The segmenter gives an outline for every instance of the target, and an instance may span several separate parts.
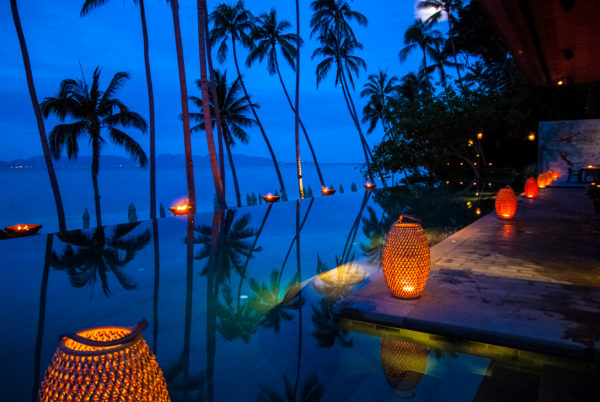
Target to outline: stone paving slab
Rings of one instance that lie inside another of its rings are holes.
[[[536,200],[520,200],[516,217],[510,221],[498,220],[494,214],[490,214],[432,247],[432,271],[426,288],[422,296],[415,300],[401,300],[392,296],[385,283],[382,272],[377,272],[369,278],[369,283],[346,297],[335,306],[335,312],[340,316],[504,346],[589,360],[600,361],[600,215],[594,213],[591,203],[585,196],[584,189],[545,189]]]

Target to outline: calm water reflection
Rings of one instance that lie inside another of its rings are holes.
[[[405,340],[386,334],[357,332],[333,315],[332,306],[354,288],[363,285],[379,263],[383,239],[393,221],[402,213],[419,217],[432,244],[476,219],[476,207],[485,213],[492,208],[492,200],[465,194],[450,194],[441,189],[414,188],[360,193],[277,204],[80,231],[2,241],[0,245],[2,260],[0,290],[3,337],[0,349],[3,364],[0,370],[4,401],[18,401],[31,399],[63,332],[106,325],[131,325],[144,317],[151,323],[144,335],[165,374],[172,400],[249,400],[272,401],[366,400],[405,397],[427,400],[444,392],[456,392],[456,400],[473,400],[491,363],[490,359],[465,353],[451,353],[414,340]]]

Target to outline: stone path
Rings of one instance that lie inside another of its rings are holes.
[[[583,189],[551,188],[542,190],[536,200],[520,199],[515,219],[508,221],[500,220],[492,213],[453,235],[432,248],[432,271],[426,288],[422,296],[415,300],[401,300],[391,296],[380,271],[372,275],[368,284],[345,298],[335,306],[335,312],[340,316],[426,332],[516,348],[595,361],[600,361],[600,214],[596,214]]]

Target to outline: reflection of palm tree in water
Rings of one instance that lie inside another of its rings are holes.
[[[125,266],[133,260],[137,252],[144,248],[149,243],[151,236],[150,231],[146,229],[143,233],[133,236],[128,236],[140,223],[129,223],[115,226],[113,231],[107,236],[105,227],[96,227],[90,237],[88,233],[78,230],[57,235],[61,241],[67,244],[60,255],[52,251],[51,260],[51,265],[57,269],[67,271],[72,285],[78,288],[90,284],[92,288],[98,276],[101,280],[103,292],[107,296],[111,295],[108,283],[108,273],[112,272],[125,290],[135,289],[136,285],[124,271]]]
[[[301,368],[302,340],[302,331],[303,327],[302,312],[302,301],[298,306],[298,338],[297,361],[296,374],[294,384],[284,374],[285,398],[280,395],[276,391],[261,384],[260,387],[261,390],[257,396],[257,401],[263,402],[274,401],[290,401],[316,402],[321,400],[325,392],[324,386],[319,384],[317,375],[313,374],[303,385],[300,395],[298,396],[299,383]],[[300,243],[300,231],[305,221],[312,204],[312,199],[302,224],[300,224],[300,209],[301,201],[297,199],[296,206],[296,232],[292,244],[296,244],[297,269],[296,278],[299,284],[301,281],[301,266]],[[301,292],[303,291],[300,286],[297,292],[297,299],[302,300]],[[276,274],[274,271],[272,277]]]
[[[279,331],[281,322],[291,320],[294,316],[290,311],[299,309],[304,302],[299,292],[300,280],[298,275],[294,275],[288,284],[282,287],[281,282],[286,265],[294,245],[305,223],[314,202],[314,198],[311,198],[304,216],[288,248],[280,270],[273,270],[270,275],[268,284],[260,283],[252,277],[249,281],[250,286],[254,294],[250,301],[250,305],[262,316],[262,325],[269,328],[273,328],[277,332]]]
[[[363,217],[362,220],[363,225],[362,230],[369,241],[369,245],[363,244],[359,245],[368,258],[370,263],[381,267],[382,254],[386,236],[395,219],[384,212],[380,219],[372,207],[367,207],[368,217]]]
[[[45,322],[46,304],[47,285],[49,276],[51,255],[52,255],[53,234],[49,234],[47,237],[46,248],[40,294],[40,301],[38,321],[38,325],[34,356],[34,365],[33,388],[32,399],[33,401],[37,400],[38,391],[40,380],[40,371],[41,351],[44,327]]]

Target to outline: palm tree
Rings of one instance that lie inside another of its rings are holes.
[[[35,89],[30,61],[26,43],[19,16],[16,0],[10,0],[12,14],[21,50],[29,92],[32,105],[36,119],[45,162],[49,177],[55,201],[60,232],[66,232],[66,225],[63,204],[51,157],[42,116],[39,106],[37,95]]]
[[[235,139],[245,144],[249,142],[249,137],[245,129],[255,125],[256,121],[248,116],[251,107],[241,95],[242,90],[239,77],[238,76],[229,87],[227,83],[227,71],[222,72],[214,71],[215,85],[218,101],[218,107],[226,150],[234,182],[237,204],[238,208],[242,206],[237,175],[232,155],[231,149],[235,144]],[[203,102],[201,98],[191,96],[190,98],[195,106],[200,109],[200,113],[191,113],[190,118],[194,121],[200,122],[191,128],[192,133],[205,129],[205,124],[203,110]],[[211,115],[214,121],[216,116],[215,103],[211,95],[210,103]],[[197,80],[196,83],[199,88],[201,87],[201,80]]]
[[[295,116],[295,139],[296,151],[297,173],[299,185],[299,190],[300,198],[304,198],[304,192],[302,180],[302,176],[300,152],[299,131],[299,125],[300,119],[299,114],[300,74],[300,49],[301,45],[300,30],[300,21],[299,0],[295,0],[296,10],[296,65],[295,100],[295,108],[294,112]],[[313,157],[314,157],[317,169],[320,172],[316,159],[313,151]]]
[[[421,96],[430,97],[434,91],[430,81],[428,80],[426,75],[421,72],[417,74],[411,72],[402,77],[400,85],[398,85],[397,90],[401,98],[403,98],[409,101],[414,101],[420,98]]]
[[[134,0],[134,4],[139,2],[143,42],[145,70],[148,96],[149,118],[150,156],[150,219],[156,219],[156,176],[155,153],[155,119],[154,100],[152,80],[150,67],[149,50],[149,43],[145,12],[144,0]],[[95,8],[103,5],[107,0],[85,0],[79,15],[83,17]]]
[[[368,76],[368,81],[364,84],[363,89],[360,94],[361,97],[370,97],[363,110],[363,123],[369,122],[369,128],[366,132],[371,133],[374,129],[380,120],[385,133],[389,131],[390,109],[390,97],[396,93],[396,87],[398,84],[398,78],[395,76],[388,77],[387,71],[379,70],[378,74],[372,74]]]
[[[432,57],[435,53],[435,45],[443,45],[443,39],[440,31],[433,29],[433,22],[429,21],[423,21],[418,19],[405,31],[404,38],[404,46],[399,53],[399,58],[401,62],[405,61],[410,53],[419,48],[421,49],[423,57],[421,69],[426,70],[428,66],[427,63],[427,57],[428,55]]]
[[[110,295],[107,273],[112,272],[124,289],[129,290],[136,288],[136,284],[131,279],[123,270],[134,258],[136,253],[145,247],[150,242],[151,236],[150,230],[146,230],[140,234],[133,236],[128,236],[140,223],[129,223],[115,226],[113,231],[107,236],[105,228],[101,227],[94,228],[92,233],[80,231],[73,231],[58,235],[59,240],[67,244],[60,255],[52,251],[51,264],[58,270],[65,270],[68,274],[72,285],[78,289],[88,284],[93,286],[98,276],[102,283],[102,289],[106,297]],[[120,255],[124,250],[125,256]]]
[[[219,42],[217,57],[222,64],[225,61],[229,47],[228,43],[230,40],[236,69],[245,97],[250,105],[253,114],[273,161],[280,186],[280,191],[285,192],[285,188],[277,160],[263,126],[251,101],[240,71],[237,55],[236,45],[239,41],[243,46],[251,49],[253,47],[251,39],[249,35],[253,25],[253,19],[251,13],[245,9],[242,1],[240,0],[234,6],[226,4],[221,4],[210,14],[209,18],[213,23],[213,27],[209,35],[211,47],[215,45]]]
[[[447,16],[449,25],[449,38],[452,50],[458,78],[462,88],[462,80],[460,72],[454,40],[454,33],[453,33],[455,18],[454,11],[462,7],[462,0],[420,0],[416,7],[419,9],[428,9],[432,8],[438,10],[428,19],[433,23],[440,21],[444,14]]]
[[[209,95],[207,67],[207,60],[209,61],[210,73],[210,79],[212,83],[214,79],[210,50],[210,46],[208,42],[208,22],[206,17],[207,11],[206,0],[197,0],[198,21],[199,55],[201,76],[200,85],[202,97],[206,137],[212,174],[218,201],[222,209],[226,209],[225,188],[225,179],[220,176],[224,169],[222,162],[219,168],[214,141],[212,119],[209,104]],[[215,114],[221,155],[221,161],[223,160],[222,143],[222,133],[219,109],[218,104],[216,105],[217,113]],[[213,97],[217,97],[213,87],[212,93]]]
[[[50,114],[55,114],[62,122],[69,117],[75,121],[56,125],[51,131],[49,140],[51,152],[57,160],[60,156],[65,145],[69,159],[77,159],[79,151],[78,141],[83,135],[87,136],[92,147],[92,164],[91,168],[94,193],[97,227],[101,227],[100,197],[98,187],[99,158],[101,149],[106,141],[101,135],[103,131],[108,131],[109,137],[114,144],[124,147],[127,153],[143,167],[147,164],[147,157],[140,145],[132,138],[118,127],[133,127],[145,133],[147,129],[147,125],[144,119],[138,114],[132,111],[118,99],[114,98],[116,92],[129,78],[128,73],[120,72],[115,74],[105,91],[99,90],[101,69],[97,67],[94,71],[91,87],[87,85],[84,76],[82,81],[77,81],[73,79],[66,79],[62,81],[56,96],[45,98],[40,105],[43,116],[47,119]]]
[[[454,64],[448,60],[448,55],[445,48],[441,48],[439,44],[435,43],[433,51],[431,54],[431,57],[434,63],[421,70],[425,75],[429,75],[437,70],[439,74],[441,83],[445,90],[448,91],[447,80],[447,75],[445,69],[447,67],[454,66]]]
[[[278,59],[278,47],[285,60],[298,75],[297,62],[297,47],[294,43],[298,38],[301,46],[302,41],[296,34],[283,32],[291,27],[290,23],[286,21],[277,22],[276,12],[273,8],[269,13],[263,14],[257,18],[256,23],[252,32],[252,38],[255,43],[255,47],[250,52],[246,61],[247,66],[251,66],[256,60],[263,61],[266,56],[267,60],[267,69],[270,75],[277,73],[279,80],[289,105],[295,115],[296,109],[287,90],[281,74]],[[306,129],[301,119],[299,117],[299,124],[302,129],[313,158],[319,178],[322,187],[326,187],[316,155]]]
[[[358,132],[366,163],[369,178],[373,183],[373,177],[370,164],[370,152],[356,113],[356,109],[350,94],[346,78],[346,72],[349,76],[350,82],[354,85],[351,73],[358,74],[360,68],[366,69],[366,63],[359,57],[352,55],[354,49],[363,47],[359,43],[344,39],[340,43],[334,33],[330,31],[318,37],[322,45],[313,52],[312,58],[319,56],[323,58],[316,67],[317,83],[317,88],[321,81],[325,79],[331,69],[335,64],[336,70],[335,85],[340,84],[348,110]]]
[[[191,208],[191,213],[195,213],[196,200],[193,167],[191,143],[191,138],[188,107],[188,100],[185,67],[179,16],[179,11],[178,0],[168,0],[171,5],[175,39],[180,87],[180,97],[182,108],[182,114],[184,145],[186,165],[186,172],[188,196],[188,204]]]
[[[310,4],[314,14],[311,18],[312,35],[318,33],[318,40],[322,46],[313,52],[312,59],[320,55],[324,59],[318,64],[316,72],[317,78],[317,86],[327,75],[332,66],[336,64],[336,72],[335,85],[341,84],[343,95],[353,121],[357,129],[365,157],[366,166],[370,181],[374,182],[370,164],[372,157],[368,144],[362,132],[355,105],[350,93],[350,84],[354,89],[354,82],[353,75],[358,76],[360,68],[366,69],[366,64],[363,59],[351,54],[357,49],[362,49],[362,45],[358,42],[350,25],[350,21],[356,21],[359,25],[366,26],[368,21],[364,15],[351,9],[349,3],[343,0],[315,0]],[[385,181],[381,178],[384,185]]]

